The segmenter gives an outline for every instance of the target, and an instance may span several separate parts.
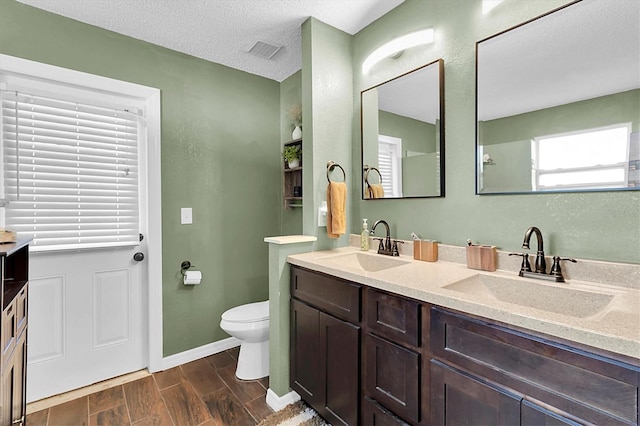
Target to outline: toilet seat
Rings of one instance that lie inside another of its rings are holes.
[[[269,319],[269,301],[267,301],[252,303],[239,306],[229,309],[222,314],[222,320],[227,322],[244,323],[248,323],[264,321]]]

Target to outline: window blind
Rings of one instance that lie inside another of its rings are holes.
[[[77,249],[139,244],[138,167],[138,116],[126,111],[47,97],[4,92],[2,96],[2,130],[5,197],[8,201],[6,209],[6,228],[17,232],[20,238],[33,238],[32,250],[50,250]]]
[[[378,163],[378,168],[380,172],[380,175],[384,177],[381,182],[385,193],[389,196],[393,195],[394,182],[393,163],[394,165],[393,152],[388,144],[379,144]]]

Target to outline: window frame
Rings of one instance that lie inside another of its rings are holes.
[[[630,136],[632,129],[632,124],[628,122],[567,132],[558,133],[534,137],[531,141],[531,155],[532,159],[531,182],[533,191],[561,191],[577,189],[600,190],[604,190],[628,185],[629,175]],[[561,169],[543,169],[538,166],[540,162],[540,144],[548,139],[593,133],[597,132],[622,128],[626,129],[627,138],[625,145],[625,159],[619,162],[589,166],[585,166],[569,167]],[[622,169],[624,177],[620,180],[596,183],[588,183],[588,188],[586,183],[560,184],[551,186],[547,185],[540,185],[540,177],[552,174],[558,175],[603,170],[615,170]]]

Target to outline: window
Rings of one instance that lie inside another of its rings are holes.
[[[593,189],[627,186],[627,179],[629,160],[629,137],[631,129],[630,124],[618,125],[569,133],[535,138],[532,142],[532,156],[533,160],[532,177],[533,190],[549,190],[574,188]]]
[[[379,135],[378,152],[378,167],[382,180],[382,184],[384,191],[386,197],[402,197],[402,139],[383,135]]]
[[[133,107],[130,111],[121,105],[113,105],[113,96],[108,97],[95,93],[86,93],[82,101],[78,100],[77,92],[64,87],[49,87],[44,92],[35,82],[31,88],[28,81],[22,81],[19,89],[6,84],[0,94],[4,176],[4,195],[6,206],[6,227],[17,232],[21,238],[33,238],[32,249],[36,251],[120,246],[139,244],[138,167],[138,143],[140,132],[140,118]]]

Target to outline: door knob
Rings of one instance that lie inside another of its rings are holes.
[[[138,252],[133,255],[133,259],[138,262],[143,260],[144,258],[144,254],[142,252]]]

